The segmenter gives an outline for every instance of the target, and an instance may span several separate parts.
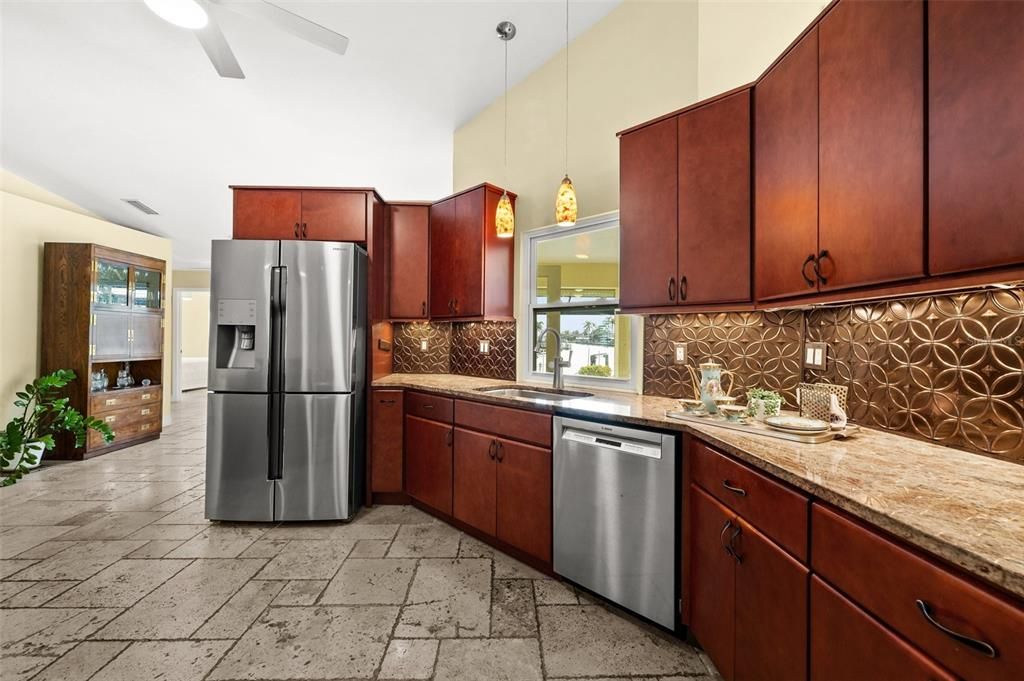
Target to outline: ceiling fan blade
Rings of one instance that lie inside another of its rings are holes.
[[[212,16],[209,15],[207,25],[203,28],[195,31],[197,38],[219,75],[226,78],[245,79],[244,74],[224,36]]]
[[[263,20],[284,31],[336,54],[344,55],[350,40],[345,36],[306,19],[287,10],[264,0],[210,0],[217,4],[241,14]]]

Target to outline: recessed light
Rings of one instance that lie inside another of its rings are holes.
[[[587,254],[582,253],[578,253],[574,256],[579,259],[589,259],[589,255]]]
[[[158,16],[168,22],[187,29],[200,29],[206,26],[208,21],[208,15],[199,3],[194,0],[144,0],[147,7]]]

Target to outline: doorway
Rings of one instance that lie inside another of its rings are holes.
[[[173,340],[175,351],[173,359],[173,380],[172,401],[180,400],[183,392],[207,388],[209,339],[210,289],[195,289],[175,288],[174,293]]]

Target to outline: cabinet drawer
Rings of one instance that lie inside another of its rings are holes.
[[[115,433],[115,441],[109,444],[105,443],[99,433],[93,430],[89,430],[88,441],[88,449],[93,450],[104,447],[118,444],[138,438],[160,432],[162,420],[160,404],[137,406],[117,410],[96,416],[108,424]]]
[[[141,390],[109,391],[91,394],[89,398],[90,402],[89,411],[91,415],[98,415],[132,406],[156,404],[162,400],[161,386],[153,386],[148,389]]]
[[[450,424],[453,420],[453,399],[417,392],[407,392],[405,399],[405,413],[410,415]]]
[[[803,562],[807,563],[808,519],[808,497],[711,448],[699,440],[691,440],[692,479],[729,508],[741,515],[759,530]]]
[[[938,562],[914,552],[849,518],[816,503],[812,510],[813,570],[944,666],[961,677],[979,681],[1015,678],[1024,667],[1024,608],[958,575]],[[994,650],[994,657],[976,649],[967,639],[990,645]]]
[[[552,419],[550,415],[524,410],[497,406],[470,401],[458,400],[455,404],[455,424],[469,428],[551,448],[552,438]]]

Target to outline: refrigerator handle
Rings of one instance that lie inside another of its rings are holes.
[[[283,397],[281,393],[283,386],[283,347],[286,310],[286,296],[287,268],[279,266],[271,267],[270,316],[269,379],[269,393],[268,436],[269,444],[268,479],[274,480],[283,478]]]

